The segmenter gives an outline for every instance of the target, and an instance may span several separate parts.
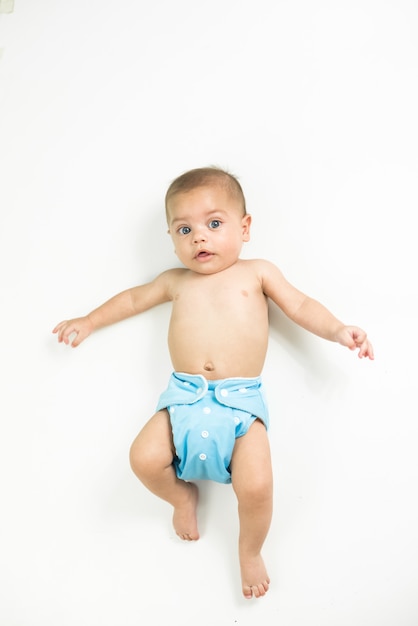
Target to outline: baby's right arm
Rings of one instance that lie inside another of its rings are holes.
[[[133,316],[171,299],[170,292],[170,282],[171,270],[161,274],[149,283],[126,290],[116,295],[85,316],[61,322],[51,331],[57,335],[59,343],[63,342],[67,345],[71,344],[75,348],[95,330]],[[74,339],[70,342],[70,336],[76,334]]]

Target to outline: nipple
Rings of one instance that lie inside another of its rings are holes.
[[[210,371],[208,372],[214,371],[215,368],[212,362],[207,362],[206,364],[205,362],[204,369],[206,371]]]

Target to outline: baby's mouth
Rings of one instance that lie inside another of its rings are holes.
[[[205,250],[201,250],[196,254],[195,258],[200,259],[205,259],[210,257],[214,255],[210,252]]]

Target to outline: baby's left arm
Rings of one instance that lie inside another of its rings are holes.
[[[300,291],[287,281],[279,269],[268,261],[260,261],[260,270],[264,293],[275,302],[292,321],[309,331],[325,339],[338,342],[352,350],[359,349],[359,357],[374,358],[373,349],[365,331],[355,326],[347,326],[335,317],[324,305]]]

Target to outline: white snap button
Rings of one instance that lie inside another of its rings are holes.
[[[224,389],[223,388],[220,392],[221,396],[226,397],[228,396],[228,390]]]
[[[246,393],[247,391],[248,390],[244,387],[245,388],[240,388],[239,391],[241,393]]]
[[[175,407],[170,407],[169,410],[170,413],[174,413],[175,411]]]
[[[202,453],[199,455],[199,459],[203,461],[206,460],[207,457],[206,454]]]
[[[209,432],[207,430],[203,430],[201,434],[201,435],[203,438],[207,438],[209,436]]]
[[[208,407],[204,407],[203,411],[205,414],[209,414],[211,413],[211,409]]]
[[[240,418],[236,416],[234,419],[235,424],[239,424],[240,422]]]

